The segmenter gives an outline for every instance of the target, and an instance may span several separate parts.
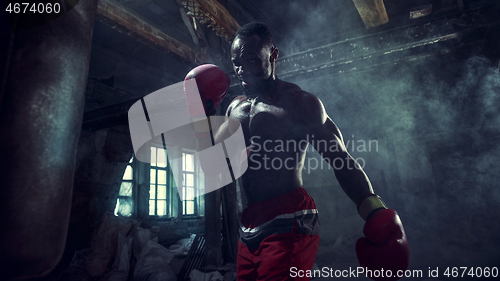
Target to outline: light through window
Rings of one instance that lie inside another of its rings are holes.
[[[133,169],[132,165],[134,160],[133,156],[129,162],[125,170],[120,187],[118,196],[117,201],[114,212],[115,216],[119,216],[117,215],[128,217],[132,216],[134,207],[133,204]]]
[[[182,203],[183,207],[183,215],[196,215],[196,204],[195,198],[196,200],[195,175],[195,168],[194,155],[189,153],[182,153],[182,172],[183,176],[182,187],[183,197],[184,199]]]
[[[151,158],[149,204],[149,215],[160,216],[169,216],[168,200],[170,200],[168,194],[170,183],[170,168],[168,164],[166,150],[159,148],[151,147]]]

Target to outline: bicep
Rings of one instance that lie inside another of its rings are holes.
[[[309,134],[314,134],[315,138],[311,143],[318,153],[333,167],[337,180],[344,191],[353,202],[358,202],[365,194],[374,193],[368,178],[359,164],[354,160],[345,147],[342,135],[339,129],[330,117],[326,113],[320,101],[320,106],[315,107],[317,111],[313,117],[309,119]],[[337,162],[340,158],[341,162]]]
[[[314,138],[309,138],[316,140],[310,143],[317,151],[323,155],[334,153],[346,153],[347,151],[343,139],[341,132],[331,118],[327,116],[325,121],[322,123],[313,124],[309,126],[311,135],[314,135]]]
[[[214,143],[218,143],[228,138],[235,132],[236,132],[240,125],[239,121],[231,115],[233,109],[237,106],[244,100],[244,96],[236,96],[233,100],[229,105],[226,111],[224,122],[214,130]]]
[[[339,129],[333,121],[328,115],[321,101],[315,96],[311,95],[308,99],[309,100],[305,103],[306,107],[302,110],[307,114],[304,115],[305,127],[308,132],[311,136],[314,135],[316,140],[320,140],[322,142],[311,143],[316,150],[320,152],[320,147],[318,147],[318,143],[327,143],[331,145],[337,146],[339,151],[345,151],[345,148],[342,135]]]
[[[215,129],[213,134],[214,138],[214,142],[215,144],[219,143],[223,141],[231,136],[232,118],[228,117],[226,117],[226,119],[216,130]]]

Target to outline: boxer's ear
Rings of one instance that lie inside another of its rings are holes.
[[[279,51],[277,47],[273,46],[271,48],[270,62],[272,63],[276,61],[278,57],[279,53]]]

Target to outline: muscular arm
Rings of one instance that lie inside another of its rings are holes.
[[[231,109],[240,101],[238,96],[229,106],[225,118],[222,116],[210,116],[210,120],[212,129],[211,134],[208,132],[205,134],[198,134],[197,139],[197,151],[201,151],[211,147],[220,143],[230,137],[232,133],[236,131],[240,125],[239,121],[236,120],[230,116]],[[219,167],[215,165],[212,165],[211,160],[217,158],[219,155],[210,155],[210,153],[215,153],[215,151],[210,151],[208,150],[204,152],[204,158],[200,158],[200,162],[201,166],[205,173],[212,174],[212,175],[221,173],[224,167]]]
[[[315,148],[322,156],[334,169],[336,177],[343,190],[354,203],[359,203],[364,196],[373,192],[371,184],[366,174],[361,167],[348,152],[345,147],[341,134],[339,130],[330,118],[327,118],[327,120],[322,126],[318,126],[315,136],[321,137],[327,139],[329,144],[331,139],[337,142],[335,146],[337,151],[324,150],[323,146]]]
[[[198,152],[219,143],[224,140],[228,138],[231,134],[237,130],[240,124],[238,121],[231,117],[231,110],[242,100],[241,96],[234,99],[228,107],[225,118],[221,116],[210,116],[210,120],[212,129],[212,136],[208,131],[206,135],[200,134],[197,138]]]
[[[314,134],[319,139],[325,140],[330,144],[337,144],[336,149],[327,149],[316,142],[315,148],[334,169],[337,178],[343,190],[358,206],[359,215],[366,221],[363,230],[365,237],[360,238],[356,243],[356,252],[360,265],[375,270],[385,269],[394,272],[408,269],[410,256],[408,242],[401,220],[395,211],[387,208],[378,196],[365,196],[373,192],[369,179],[359,165],[349,154],[344,145],[340,131],[326,113],[320,100],[310,94],[306,105],[306,123],[309,133]],[[343,161],[342,166],[336,165],[335,161]],[[378,278],[371,278],[378,281]]]
[[[305,113],[305,122],[309,134],[314,135],[316,140],[324,140],[328,143],[326,146],[316,141],[313,146],[318,152],[334,169],[336,177],[343,190],[354,203],[357,203],[366,195],[373,192],[371,184],[367,176],[361,167],[348,152],[344,144],[341,132],[331,119],[327,115],[321,101],[316,97],[308,93],[305,97],[307,102],[303,102]]]

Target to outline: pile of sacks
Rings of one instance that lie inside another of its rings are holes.
[[[158,243],[158,227],[154,227],[150,230],[139,227],[140,223],[129,219],[115,216],[108,212],[103,215],[101,223],[94,234],[90,248],[76,253],[69,270],[65,271],[59,280],[72,280],[85,281],[89,280],[110,281],[125,281],[129,280],[136,281],[165,281],[176,280],[175,273],[169,265],[175,254]]]

